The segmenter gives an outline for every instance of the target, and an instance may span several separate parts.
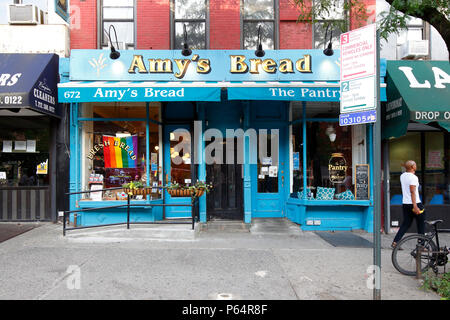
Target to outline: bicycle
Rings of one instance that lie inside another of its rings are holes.
[[[410,235],[399,241],[393,250],[391,259],[394,266],[400,273],[407,275],[413,276],[417,274],[417,262],[416,258],[419,251],[420,253],[421,273],[426,272],[430,267],[437,275],[439,266],[443,266],[445,271],[445,265],[447,264],[450,251],[446,246],[440,248],[439,237],[439,232],[443,233],[445,232],[449,234],[450,230],[446,229],[438,229],[436,226],[444,220],[436,220],[432,221],[424,221],[435,229],[425,235],[419,234]]]

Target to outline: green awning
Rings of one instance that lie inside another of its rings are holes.
[[[447,61],[418,61],[401,60],[397,61],[387,61],[387,102],[382,115],[382,136],[384,139],[402,136],[406,133],[409,121],[415,121],[427,124],[427,123],[436,122],[443,128],[450,132],[450,63]]]

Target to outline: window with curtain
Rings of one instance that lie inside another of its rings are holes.
[[[135,45],[134,22],[134,0],[101,0],[101,20],[102,18],[101,27],[101,44],[102,48],[108,48],[110,44],[107,33],[111,30],[110,37],[114,46],[116,46],[116,34],[117,34],[117,41],[119,44],[119,49],[134,49]],[[114,34],[113,28],[109,29],[112,24],[117,32]]]
[[[260,32],[263,49],[275,49],[275,13],[274,0],[243,0],[243,49],[256,50],[258,42],[258,28],[261,26]]]
[[[314,23],[313,30],[313,34],[314,48],[319,49],[325,49],[329,42],[331,36],[332,47],[335,49],[339,49],[340,45],[340,34],[342,33],[341,29],[347,30],[347,20],[346,13],[344,9],[344,5],[346,0],[336,0],[332,1],[333,7],[327,12],[321,12],[321,15],[316,15],[315,17],[318,21]]]
[[[207,27],[206,21],[207,15],[207,0],[173,0],[174,16],[174,24],[173,28],[174,32],[174,49],[182,49],[184,42],[184,25],[186,25],[187,41],[188,44],[191,49],[206,49],[207,45],[206,41]]]

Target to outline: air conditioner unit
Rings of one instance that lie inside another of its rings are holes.
[[[9,24],[30,24],[35,25],[40,24],[44,24],[46,19],[44,12],[35,5],[29,4],[13,4],[8,6],[8,20]]]
[[[428,40],[409,40],[400,46],[400,58],[403,59],[417,59],[422,58],[428,56],[429,52],[429,44]]]

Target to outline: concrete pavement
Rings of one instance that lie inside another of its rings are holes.
[[[288,222],[255,224],[245,230],[238,225],[222,228],[196,228],[193,238],[189,233],[190,226],[178,226],[187,236],[171,241],[145,237],[146,226],[133,226],[127,231],[125,225],[112,231],[108,228],[69,231],[67,236],[63,238],[61,224],[46,224],[0,244],[0,299],[220,299],[224,297],[235,299],[282,299],[327,300],[372,299],[372,290],[367,287],[367,269],[373,262],[373,249],[334,247],[312,232],[303,232]],[[382,235],[382,268],[381,291],[382,299],[416,300],[439,300],[440,296],[419,289],[420,283],[414,278],[399,274],[392,266],[390,244],[394,235]],[[371,241],[373,235],[357,231],[357,234]],[[286,228],[290,231],[284,234],[279,232],[280,228]]]

